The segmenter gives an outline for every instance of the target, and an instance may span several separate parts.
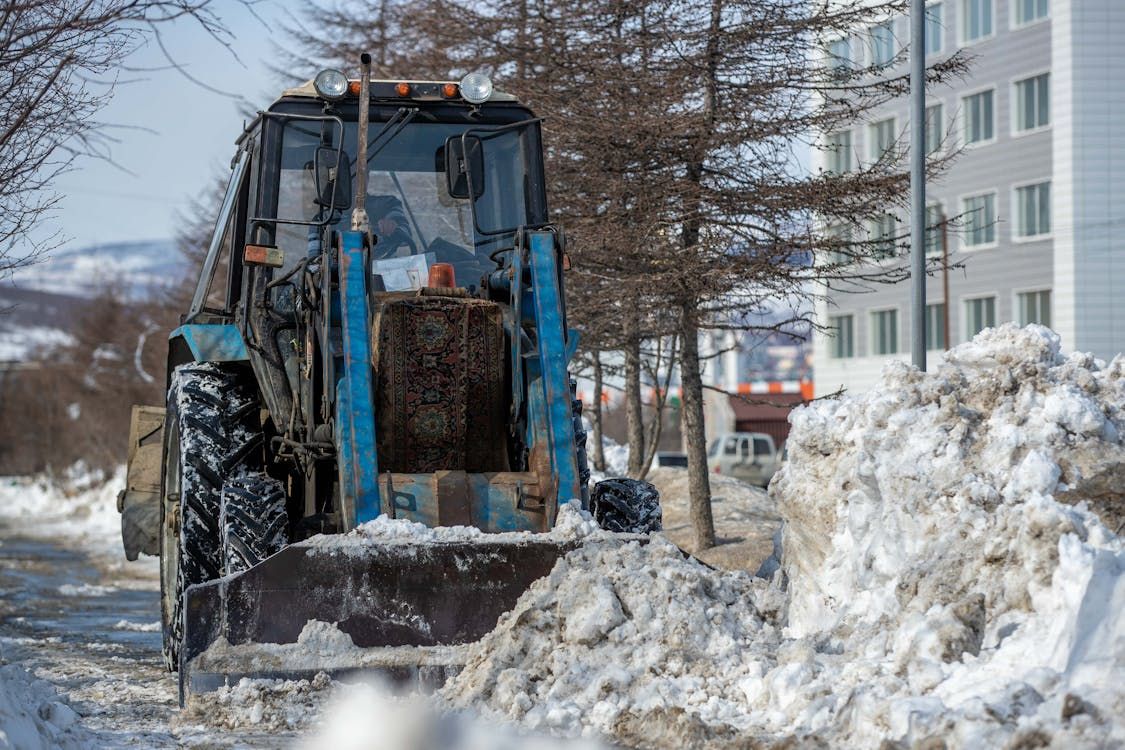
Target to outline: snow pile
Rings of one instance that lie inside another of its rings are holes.
[[[193,665],[197,670],[232,674],[253,672],[257,673],[329,670],[344,670],[353,668],[398,669],[420,666],[451,675],[465,659],[463,646],[409,646],[366,648],[356,646],[350,635],[340,630],[335,623],[311,620],[305,624],[295,643],[248,643],[233,645],[222,636],[197,657]]]
[[[1069,746],[1125,742],[1125,544],[1079,501],[1102,502],[1108,477],[1125,477],[1125,359],[1103,366],[1086,355],[1061,356],[1058,337],[1043,327],[989,329],[949,353],[934,373],[924,374],[897,362],[887,366],[880,382],[865,396],[821,403],[794,412],[788,463],[770,488],[785,519],[784,568],[789,579],[788,634],[819,646],[804,664],[797,729],[819,731],[830,721],[852,742],[875,745],[884,738],[913,742],[940,735],[952,746],[994,746],[1044,736]]]
[[[472,647],[467,667],[440,694],[446,704],[563,735],[606,736],[624,744],[672,749],[797,740],[836,746],[1032,747],[1106,747],[1125,742],[1125,545],[1082,501],[1111,508],[1125,432],[1125,359],[1104,366],[1083,355],[1061,357],[1057,337],[1044,328],[990,330],[948,354],[945,362],[928,375],[894,363],[869,395],[811,405],[794,413],[789,462],[770,489],[786,521],[784,572],[770,585],[742,574],[714,571],[683,557],[668,543],[584,546],[560,561],[550,576],[536,583],[490,635]],[[775,587],[788,577],[788,592]]]
[[[121,556],[120,517],[115,504],[118,491],[125,486],[125,471],[123,466],[107,479],[98,472],[90,472],[77,464],[59,477],[0,477],[0,520],[9,525],[20,535],[41,538],[64,538],[81,542],[85,548]]]
[[[431,703],[416,696],[395,696],[383,686],[375,684],[357,684],[342,687],[326,710],[321,728],[298,746],[306,750],[558,750],[565,747],[574,750],[598,750],[603,746],[590,742],[576,742],[519,733],[466,714],[442,714],[435,710]]]
[[[684,556],[674,545],[656,536],[648,544],[586,545],[562,558],[549,576],[537,582],[486,638],[472,647],[466,669],[445,686],[441,697],[455,708],[481,708],[531,729],[570,734],[604,734],[620,741],[663,747],[684,747],[732,736],[732,727],[746,711],[745,684],[753,684],[762,673],[757,650],[774,647],[780,638],[777,630],[763,617],[760,608],[777,608],[778,595],[745,573],[718,572]]]
[[[287,730],[306,727],[322,712],[326,703],[340,689],[340,685],[331,681],[326,674],[320,673],[310,680],[279,680],[243,678],[234,686],[223,686],[214,692],[189,695],[189,700],[177,722],[180,726],[203,722],[210,727],[233,729],[251,726],[264,729]]]
[[[357,544],[482,542],[495,543],[518,543],[532,540],[576,541],[587,537],[605,535],[589,513],[581,509],[580,501],[574,499],[560,506],[555,526],[549,533],[516,532],[496,533],[486,533],[475,527],[460,526],[432,527],[405,519],[395,519],[382,515],[357,527],[347,535],[320,535],[312,537],[307,543],[316,547],[342,547]]]
[[[606,465],[605,477],[622,477],[627,475],[630,449],[628,445],[621,445],[603,433],[602,439],[603,453]]]
[[[24,750],[85,748],[92,746],[91,737],[79,724],[79,716],[49,683],[38,679],[19,665],[0,666],[0,749]]]

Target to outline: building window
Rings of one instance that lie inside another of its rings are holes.
[[[877,355],[897,354],[898,348],[897,309],[872,312],[872,339],[873,353]]]
[[[897,221],[893,215],[886,214],[873,220],[870,225],[870,236],[872,243],[872,257],[877,260],[894,257],[896,253],[896,243]]]
[[[843,265],[849,263],[853,258],[851,247],[851,231],[847,225],[838,225],[827,228],[826,236],[826,243],[828,251],[828,263],[835,265]]]
[[[829,135],[827,143],[829,170],[836,174],[842,174],[848,172],[852,166],[852,144],[850,131],[840,131]]]
[[[984,297],[965,300],[965,319],[966,339],[970,339],[985,328],[996,326],[995,313],[995,297]]]
[[[939,303],[926,305],[926,330],[925,334],[926,344],[926,349],[932,351],[945,349],[945,303]]]
[[[996,241],[995,226],[996,219],[995,206],[995,193],[966,197],[963,202],[964,224],[964,237],[966,246],[975,246],[992,244]]]
[[[1050,207],[1050,181],[1038,184],[1019,187],[1015,189],[1016,205],[1016,236],[1025,238],[1046,235],[1051,232]]]
[[[940,103],[927,107],[925,111],[924,146],[924,151],[927,155],[936,153],[940,148],[944,137],[943,114],[943,105]]]
[[[887,66],[893,61],[895,54],[895,42],[892,22],[888,21],[871,27],[870,34],[871,62],[872,66]]]
[[[961,10],[962,22],[962,38],[964,42],[969,43],[991,36],[993,32],[993,15],[992,0],[962,0]]]
[[[968,96],[963,99],[965,143],[970,144],[992,140],[994,136],[994,124],[993,91],[989,90]]]
[[[874,123],[869,126],[869,146],[870,158],[874,161],[880,160],[891,151],[895,143],[896,135],[895,119],[891,117]]]
[[[1051,291],[1046,289],[1038,291],[1019,293],[1017,297],[1018,317],[1019,325],[1024,326],[1031,324],[1039,324],[1047,327],[1051,327]]]
[[[1049,124],[1049,74],[1044,73],[1015,83],[1015,128],[1017,132],[1043,127]]]
[[[943,241],[943,230],[942,225],[944,220],[943,207],[939,204],[927,206],[926,215],[925,244],[925,252],[927,256],[940,256],[944,253],[942,247]]]
[[[835,78],[845,78],[849,74],[852,64],[850,39],[847,37],[843,37],[829,42],[827,51],[829,67]]]
[[[1048,0],[1014,0],[1015,10],[1015,21],[1016,25],[1024,25],[1047,17],[1049,12],[1048,5]]]
[[[851,358],[855,356],[854,339],[854,316],[850,315],[830,316],[829,321],[830,328],[833,329],[832,358]]]
[[[925,55],[933,55],[941,52],[943,41],[943,7],[941,2],[928,7],[926,11],[925,32]]]

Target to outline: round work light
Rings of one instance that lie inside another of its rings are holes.
[[[469,73],[460,81],[460,90],[463,98],[467,101],[474,104],[480,104],[486,102],[491,96],[493,92],[493,85],[489,77],[482,73]]]
[[[348,79],[343,72],[333,69],[327,69],[319,72],[314,80],[314,87],[318,95],[325,99],[334,100],[342,98],[348,92]]]

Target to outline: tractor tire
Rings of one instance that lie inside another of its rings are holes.
[[[225,480],[259,468],[262,458],[256,383],[241,367],[211,363],[192,363],[178,367],[173,374],[167,404],[161,535],[161,600],[164,661],[170,671],[177,671],[184,632],[183,595],[188,587],[217,578],[221,573],[220,526],[221,491]]]
[[[591,512],[601,528],[608,531],[623,533],[646,534],[662,530],[662,514],[659,493],[654,486],[644,481],[626,478],[612,478],[596,483],[591,500]]]
[[[581,495],[580,499],[583,508],[589,508],[590,494],[589,486],[591,475],[586,444],[588,435],[583,424],[583,402],[576,397],[576,382],[571,380],[572,408],[572,417],[579,483]]]
[[[286,506],[287,494],[283,483],[263,473],[249,473],[227,481],[222,488],[220,523],[222,530],[222,548],[223,576],[247,570],[289,544],[289,520]]]

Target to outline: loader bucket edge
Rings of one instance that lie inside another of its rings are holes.
[[[537,580],[550,572],[559,558],[580,545],[644,540],[630,535],[613,535],[597,541],[521,537],[449,542],[393,541],[379,544],[345,538],[326,545],[313,540],[292,545],[245,572],[188,588],[185,597],[185,626],[180,673],[181,703],[186,690],[205,691],[223,685],[223,677],[315,675],[319,670],[345,674],[354,666],[409,680],[434,681],[460,669],[458,645],[474,642],[494,629],[501,615],[513,608],[521,595]],[[300,670],[287,667],[284,659],[250,659],[245,665],[221,656],[226,644],[295,644],[309,619],[333,623],[361,649],[380,647],[381,654],[363,656],[367,665],[325,658],[324,664],[310,664],[305,653]],[[195,663],[198,657],[218,642],[218,651]]]

